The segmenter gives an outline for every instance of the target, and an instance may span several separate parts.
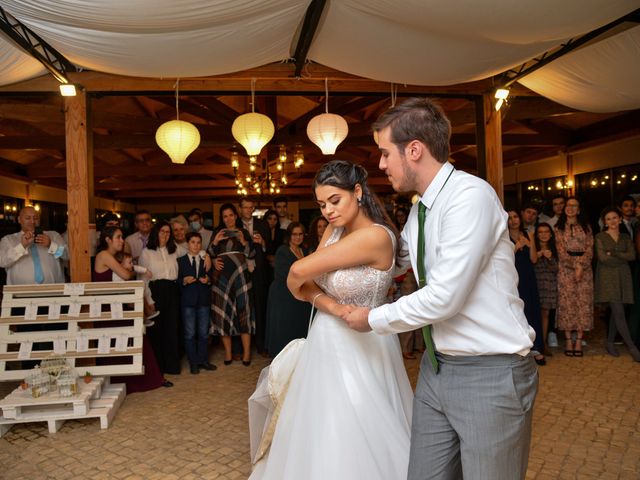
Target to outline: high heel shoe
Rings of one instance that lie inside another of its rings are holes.
[[[228,365],[232,364],[233,360],[234,359],[226,360],[227,359],[223,360],[224,365],[225,365],[229,366]]]
[[[251,359],[250,359],[247,361],[242,360],[242,364],[246,367],[250,366],[251,362]]]
[[[577,338],[575,343],[574,344],[573,356],[576,357],[583,357],[584,355],[582,348],[582,338]]]
[[[572,357],[573,357],[575,352],[574,349],[574,345],[571,339],[567,338],[565,341],[565,348],[564,352],[565,356]]]

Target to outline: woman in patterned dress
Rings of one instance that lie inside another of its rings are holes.
[[[583,332],[591,330],[593,326],[593,277],[591,263],[593,256],[593,248],[594,240],[591,228],[580,209],[580,201],[575,197],[569,197],[566,202],[565,208],[556,225],[556,243],[559,261],[558,282],[558,299],[557,320],[558,328],[565,331],[565,355],[583,357],[582,344]],[[572,339],[572,334],[575,330],[576,336],[575,343]]]
[[[541,223],[537,225],[535,232],[534,245],[535,257],[532,258],[534,266],[539,294],[541,312],[542,328],[544,348],[544,354],[548,356],[552,355],[548,349],[546,344],[549,322],[550,311],[557,308],[558,286],[557,288],[558,265],[558,258],[553,229],[548,223]]]
[[[251,281],[247,259],[251,257],[253,252],[251,239],[248,231],[237,227],[238,214],[234,206],[227,203],[220,206],[220,214],[221,222],[214,235],[209,248],[210,255],[222,260],[223,266],[219,269],[220,262],[216,262],[216,268],[213,273],[212,284],[212,293],[213,297],[212,306],[213,319],[212,334],[221,336],[225,351],[224,364],[229,365],[232,361],[231,336],[241,336],[243,354],[242,361],[244,366],[249,366],[251,361],[250,346],[250,337],[255,331],[255,321],[250,298]]]

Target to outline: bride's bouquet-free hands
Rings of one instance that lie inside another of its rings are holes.
[[[368,316],[371,308],[365,307],[361,307],[350,305],[351,309],[341,316],[346,322],[351,329],[361,332],[367,332],[372,331],[368,321]]]

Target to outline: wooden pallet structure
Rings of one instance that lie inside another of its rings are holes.
[[[143,323],[143,281],[125,282],[102,282],[75,284],[20,285],[4,286],[0,320],[0,381],[21,380],[29,375],[33,363],[56,355],[61,356],[82,375],[88,370],[94,378],[90,384],[81,384],[80,393],[72,397],[59,397],[55,392],[33,399],[30,390],[16,389],[0,402],[0,436],[17,423],[47,421],[50,433],[55,433],[66,419],[100,418],[101,428],[107,428],[126,394],[125,384],[109,384],[109,375],[138,375],[143,373],[142,353]]]
[[[99,418],[101,430],[108,428],[116,412],[126,395],[126,386],[122,384],[109,384],[108,377],[93,377],[90,383],[79,383],[79,394],[69,397],[62,397],[55,393],[37,398],[32,398],[30,389],[24,390],[18,387],[0,402],[0,438],[9,431],[14,424],[38,422],[47,422],[49,433],[56,433],[66,420],[93,418]]]

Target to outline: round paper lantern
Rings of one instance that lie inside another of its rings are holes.
[[[324,155],[330,155],[334,154],[337,147],[346,137],[348,133],[348,125],[344,118],[335,114],[325,113],[316,116],[310,121],[307,127],[307,134],[310,140],[319,147]]]
[[[198,129],[191,123],[179,120],[171,120],[161,125],[156,132],[156,141],[160,148],[168,154],[173,163],[184,164],[187,158],[198,146],[200,142],[200,135]]]
[[[232,125],[232,135],[245,149],[249,156],[257,156],[265,145],[271,140],[275,132],[275,128],[273,122],[265,115],[253,112],[238,116]]]

